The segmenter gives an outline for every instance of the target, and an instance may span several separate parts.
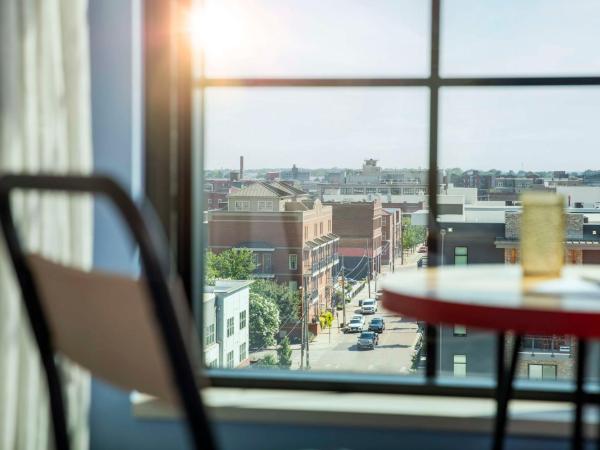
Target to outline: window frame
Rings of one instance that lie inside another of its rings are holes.
[[[441,0],[430,0],[430,74],[424,77],[374,78],[207,78],[203,72],[203,56],[199,57],[200,76],[193,78],[190,46],[186,34],[169,32],[169,27],[178,23],[166,2],[157,2],[149,7],[144,14],[144,28],[151,30],[161,28],[166,41],[157,46],[152,33],[144,33],[144,63],[143,73],[145,90],[143,143],[145,147],[144,168],[146,193],[154,207],[170,243],[171,255],[189,298],[198,298],[203,291],[204,267],[195,256],[205,251],[202,203],[194,194],[202,195],[204,183],[204,151],[205,89],[223,87],[424,87],[429,89],[429,164],[428,187],[429,197],[428,232],[429,266],[439,266],[440,225],[436,221],[438,208],[437,196],[439,89],[443,87],[480,87],[585,86],[600,86],[600,76],[497,76],[441,77],[439,70]],[[387,392],[440,395],[475,395],[493,399],[495,390],[477,385],[458,388],[444,385],[443,380],[430,383],[436,376],[438,328],[427,324],[425,332],[425,345],[428,356],[425,380],[406,377],[399,381],[392,377],[357,374],[303,374],[283,373],[265,375],[218,369],[207,370],[212,385],[223,387],[242,387],[332,390],[348,392]],[[524,399],[545,397],[537,389],[516,389],[515,397]],[[548,395],[548,399],[570,401],[573,395],[570,388]],[[195,322],[202,324],[202,308],[194,305]],[[173,67],[165,67],[164,61],[174,61]],[[200,339],[200,352],[203,352],[204,339]],[[193,112],[192,103],[198,104]],[[193,115],[195,127],[191,128]]]
[[[239,316],[239,330],[243,330],[247,325],[247,319],[248,313],[247,315],[247,310],[242,310],[244,311],[240,311]]]
[[[298,267],[298,255],[296,254],[289,254],[288,257],[288,269],[291,271],[297,271]],[[292,263],[293,261],[293,265]]]
[[[234,335],[235,333],[235,317],[233,316],[226,319],[226,337],[228,338]]]

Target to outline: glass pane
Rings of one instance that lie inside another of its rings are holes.
[[[294,371],[309,366],[311,370],[409,374],[419,372],[421,329],[414,320],[385,311],[377,300],[381,276],[405,266],[415,267],[425,253],[418,251],[426,239],[426,229],[418,220],[403,222],[403,210],[422,210],[427,200],[427,153],[428,93],[426,89],[347,88],[209,88],[205,94],[205,171],[202,186],[209,186],[204,196],[218,196],[218,201],[206,206],[207,280],[205,299],[216,316],[216,354],[224,355],[234,350],[234,367],[260,369],[276,366]],[[248,327],[222,339],[219,323],[221,316],[228,317],[228,310],[248,309]],[[248,342],[247,359],[242,362],[238,354],[243,339]],[[227,359],[219,359],[221,367],[230,365]]]
[[[541,379],[543,378],[543,374],[542,365],[536,364],[530,364],[528,365],[529,373],[529,378],[532,379]]]
[[[542,378],[547,379],[555,379],[556,377],[556,372],[557,366],[555,365],[543,365],[542,368]]]
[[[594,0],[526,0],[447,0],[443,2],[442,14],[440,67],[443,76],[518,75],[597,75],[600,71],[600,54],[597,50],[597,44],[600,40],[600,3]]]
[[[567,215],[566,240],[570,241],[565,256],[565,264],[598,264],[600,252],[592,248],[598,240],[599,217],[593,203],[600,200],[600,187],[595,181],[596,171],[595,156],[600,145],[600,132],[595,119],[600,113],[600,87],[532,88],[442,88],[440,99],[440,164],[444,171],[446,184],[440,197],[440,228],[446,232],[440,243],[444,264],[496,264],[518,264],[520,260],[519,233],[521,212],[520,194],[532,191],[563,194]],[[569,336],[529,335],[524,337],[517,374],[523,378],[571,379],[574,374],[573,338]],[[448,371],[448,360],[454,353],[466,353],[469,363],[468,376],[476,372],[491,378],[494,372],[495,338],[491,333],[469,332],[467,337],[459,338],[443,333],[440,346],[443,369]],[[507,348],[513,344],[509,338]]]
[[[427,76],[429,68],[429,2],[421,0],[374,0],[367,2],[360,0],[205,0],[205,9],[196,11],[191,20],[192,35],[197,47],[204,47],[206,75],[210,77],[367,77]]]

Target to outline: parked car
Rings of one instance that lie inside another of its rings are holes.
[[[377,333],[370,331],[363,331],[358,339],[357,343],[358,349],[367,348],[374,349],[378,342],[379,337]]]
[[[377,302],[375,299],[370,298],[368,299],[363,300],[361,307],[361,312],[364,314],[372,314],[376,313],[378,309]]]
[[[427,246],[423,245],[421,245],[417,250],[418,253],[427,253],[428,249]]]
[[[378,333],[382,333],[385,329],[385,322],[383,318],[379,317],[374,317],[370,322],[368,328],[369,331],[372,331]]]
[[[364,328],[365,322],[365,318],[361,315],[355,315],[350,321],[346,329],[347,332],[355,333],[356,332],[362,332]]]

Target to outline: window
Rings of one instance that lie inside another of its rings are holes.
[[[454,377],[465,377],[467,369],[467,356],[464,354],[455,354],[453,357],[453,362],[454,366],[453,369],[453,373]]]
[[[217,359],[215,359],[208,363],[208,367],[211,368],[217,368],[219,367],[219,363]]]
[[[240,345],[239,350],[239,361],[240,363],[244,361],[247,357],[247,343],[244,342],[244,343]]]
[[[255,269],[260,267],[260,262],[261,258],[259,253],[253,252],[252,256],[253,264],[255,267]]]
[[[289,270],[296,271],[297,269],[297,255],[295,254],[290,254],[288,257],[288,264]]]
[[[249,206],[249,201],[243,201],[235,200],[234,203],[234,210],[239,211],[249,211],[250,207]]]
[[[466,326],[462,325],[454,325],[454,330],[453,332],[454,336],[467,336],[467,330]]]
[[[379,236],[357,238],[352,245],[340,245],[340,254],[351,248],[337,266],[344,265],[348,289],[358,289],[370,270],[361,268],[361,258],[367,259],[364,240],[369,238],[373,256],[372,273],[383,273],[392,253],[397,253],[396,268],[422,257],[432,266],[441,263],[424,245],[428,234],[445,253],[446,264],[464,265],[470,262],[518,262],[518,242],[514,236],[502,241],[504,229],[502,205],[518,207],[518,192],[530,188],[534,175],[551,188],[552,179],[572,180],[575,185],[600,183],[600,175],[586,170],[590,156],[599,145],[596,120],[600,115],[600,83],[586,76],[586,81],[570,80],[569,87],[559,86],[561,79],[552,80],[552,86],[535,86],[545,80],[498,78],[488,72],[498,69],[499,60],[515,60],[515,54],[502,49],[503,41],[494,46],[492,32],[481,46],[460,29],[461,8],[444,1],[441,20],[447,29],[434,19],[432,26],[442,32],[440,46],[429,43],[429,31],[421,34],[426,45],[413,47],[425,53],[425,77],[408,80],[379,75],[380,63],[350,71],[365,54],[341,67],[338,58],[318,58],[324,48],[337,48],[334,37],[324,38],[323,47],[307,53],[314,66],[294,69],[281,63],[303,48],[267,48],[272,57],[243,58],[244,50],[231,56],[239,66],[214,49],[206,53],[206,71],[195,79],[199,127],[206,131],[197,146],[205,161],[204,179],[228,180],[238,169],[239,155],[245,152],[247,167],[243,179],[261,183],[270,178],[286,180],[274,190],[297,188],[308,192],[307,198],[292,206],[292,196],[285,197],[281,213],[291,218],[293,209],[308,211],[293,231],[287,228],[290,222],[271,224],[248,219],[247,225],[225,229],[226,217],[219,222],[211,212],[207,217],[209,240],[228,235],[232,241],[249,242],[261,252],[252,257],[262,273],[253,275],[288,287],[297,296],[310,299],[308,315],[312,327],[324,308],[340,312],[332,270],[306,282],[301,274],[315,269],[302,257],[300,269],[292,252],[311,252],[303,243],[325,233],[325,219],[328,233],[347,234],[343,226],[377,228],[381,225],[351,214],[332,228],[331,216],[313,217],[310,206],[316,197],[325,203],[366,203],[368,194],[381,193],[383,201],[392,203],[404,222],[402,210],[422,212],[430,207],[428,193],[432,188],[448,213],[438,219],[448,233],[443,244],[440,235],[426,228],[427,215],[410,214],[413,221],[387,252]],[[458,339],[445,339],[435,361],[441,371],[466,377],[467,353],[470,360],[469,372],[494,376],[495,337],[458,325],[444,332]],[[572,30],[551,36],[550,41],[565,33],[574,51],[566,53],[566,70],[598,71],[597,52],[582,52],[574,42],[594,41],[598,32],[589,19],[581,36]],[[536,61],[522,61],[524,73],[536,73],[546,61],[530,45],[558,26],[548,26],[546,33],[532,29],[532,40],[522,39]],[[477,24],[479,13],[483,22],[493,19],[493,6],[465,0],[478,13],[464,20],[477,36],[485,34],[486,28]],[[449,80],[428,71],[430,56],[426,48],[440,48],[441,75],[466,73],[479,78]],[[294,31],[320,2],[297,2],[298,22],[286,16],[285,20]],[[298,318],[288,309],[279,309],[283,325],[278,336],[286,335]],[[438,160],[440,183],[429,186],[427,160]],[[376,363],[376,373],[399,373],[390,360]],[[491,55],[478,63],[463,49],[468,48]],[[430,30],[429,16],[417,14],[423,21],[411,30]],[[511,5],[498,14],[523,8],[517,0],[505,0]],[[293,4],[293,0],[265,3],[264,10],[283,8],[270,3]],[[516,19],[517,32],[526,33],[527,21]],[[516,63],[498,70],[504,74],[520,70]],[[236,199],[230,210],[252,210]],[[569,17],[585,21],[579,5]],[[339,370],[361,371],[361,364],[352,363]],[[311,356],[311,369],[318,372],[320,358]],[[267,209],[268,203],[251,201],[260,212]],[[362,163],[368,156],[379,160],[374,167]],[[243,1],[222,0],[223,5],[243,5]],[[566,176],[552,176],[551,169],[567,171]],[[297,281],[290,281],[290,270],[299,270]],[[573,253],[571,260],[586,261],[586,256]],[[241,47],[256,47],[259,43],[248,40]],[[235,182],[230,189],[243,189],[243,183]],[[411,373],[422,374],[421,367],[410,368]],[[494,202],[479,209],[478,201]],[[556,70],[560,55],[550,61]],[[247,316],[247,329],[252,330],[252,320]],[[305,237],[291,244],[291,236]],[[364,155],[364,148],[372,149],[373,155]],[[578,154],[568,157],[566,147]],[[557,11],[539,13],[545,18]],[[412,2],[420,12],[422,2]],[[262,22],[256,17],[250,28]],[[390,21],[403,20],[391,14]],[[578,51],[589,57],[576,58]],[[311,33],[306,41],[318,39]],[[379,9],[373,5],[368,15]],[[325,20],[319,13],[314,20]],[[288,38],[297,41],[299,34]]]
[[[266,253],[264,254],[263,255],[263,273],[265,273],[270,274],[272,271],[272,267],[271,263],[272,261],[272,257],[270,253]]]
[[[229,337],[233,335],[234,333],[234,318],[232,317],[230,318],[228,318],[226,324],[226,336]]]
[[[454,252],[454,264],[457,265],[466,265],[468,260],[468,252],[467,247],[455,247]]]
[[[247,327],[247,312],[246,310],[239,312],[239,329],[241,330]]]
[[[258,203],[258,211],[267,212],[273,211],[273,201],[270,200],[266,201],[259,200]]]
[[[557,365],[541,364],[528,364],[528,379],[548,379],[555,380],[557,377]]]
[[[216,337],[215,330],[215,324],[210,324],[209,326],[205,327],[205,345],[209,345],[215,342],[215,335]]]
[[[232,350],[227,353],[227,360],[226,367],[229,368],[233,368],[234,366],[234,351]]]

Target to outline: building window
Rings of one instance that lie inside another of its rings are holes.
[[[226,367],[229,368],[233,368],[234,366],[234,352],[233,350],[227,353],[227,363]]]
[[[453,332],[454,336],[467,336],[467,330],[466,326],[462,325],[454,325],[454,329]]]
[[[205,328],[205,345],[209,345],[215,342],[215,334],[216,336],[215,329],[215,324],[211,324],[206,327]]]
[[[466,372],[467,358],[465,354],[455,354],[453,357],[453,373],[455,377],[466,377]]]
[[[323,233],[323,222],[320,222],[319,226],[320,234],[321,236]]]
[[[308,226],[305,226],[304,229],[304,234],[305,240],[308,240]]]
[[[314,235],[314,237],[317,237],[317,224],[315,223],[313,227]]]
[[[245,310],[243,311],[241,311],[239,315],[239,326],[240,330],[244,329],[246,327],[247,323],[247,311]]]
[[[288,258],[288,260],[289,270],[296,271],[297,269],[297,255],[295,254],[290,254]]]
[[[249,211],[249,201],[241,201],[237,200],[235,201],[234,202],[234,209],[237,211]]]
[[[247,357],[247,345],[244,341],[244,343],[240,345],[239,350],[239,362],[240,362],[244,361]]]
[[[272,256],[270,253],[267,253],[263,254],[263,273],[271,273],[272,269],[272,264],[271,266],[272,260]]]
[[[331,220],[328,220],[328,232],[331,232],[332,230]]]
[[[234,333],[234,318],[232,317],[227,319],[226,328],[226,336],[229,337],[233,335]]]
[[[455,247],[454,252],[454,264],[457,265],[466,265],[468,261],[468,252],[467,247]]]
[[[216,359],[212,361],[208,364],[209,369],[210,368],[218,368],[219,364],[218,365],[218,360]]]
[[[254,267],[255,265],[255,269],[259,267],[260,265],[260,254],[255,252],[253,252],[252,256]]]
[[[258,211],[273,211],[273,201],[269,200],[268,201],[264,200],[259,200],[258,203]]]
[[[548,364],[528,364],[528,375],[529,379],[550,379],[555,380],[557,377],[557,366]]]

